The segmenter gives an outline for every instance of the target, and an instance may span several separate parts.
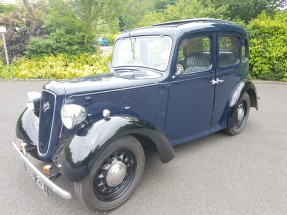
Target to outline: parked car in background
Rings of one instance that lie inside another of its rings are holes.
[[[109,42],[106,38],[102,37],[98,37],[98,39],[97,40],[99,45],[102,46],[109,46]]]
[[[13,141],[14,147],[24,163],[27,172],[44,192],[54,192],[65,199],[70,199],[72,195],[55,184],[54,180],[61,175],[67,180],[74,182],[75,193],[82,203],[93,211],[109,211],[123,204],[135,190],[144,172],[145,160],[144,149],[154,148],[164,164],[175,157],[174,146],[194,140],[220,130],[224,130],[231,135],[237,135],[245,128],[249,114],[250,107],[258,108],[257,94],[254,84],[247,79],[249,54],[247,35],[243,28],[229,21],[210,19],[193,19],[165,23],[124,32],[116,38],[110,73],[70,80],[52,81],[44,85],[41,93],[27,93],[27,107],[20,116],[16,128],[17,137],[23,141],[19,148]],[[27,158],[28,153],[35,158],[48,163],[42,170],[38,170]]]

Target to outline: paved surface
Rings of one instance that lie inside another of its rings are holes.
[[[218,215],[231,214],[287,214],[287,85],[263,84],[257,84],[258,92],[261,98],[260,103],[260,111],[251,110],[248,125],[243,133],[235,137],[228,136],[221,132],[209,136],[193,142],[176,147],[176,158],[167,164],[162,164],[154,151],[147,154],[145,172],[142,180],[135,192],[125,204],[111,213],[113,215],[143,215],[207,214]],[[25,172],[10,143],[15,137],[14,127],[19,114],[25,108],[24,97],[26,91],[40,91],[44,81],[0,81],[0,142],[1,146],[0,155],[0,214],[12,214],[23,215],[36,214],[47,215],[54,214],[85,215],[93,213],[86,209],[74,198],[68,201],[63,200],[55,195],[45,196]],[[58,183],[73,194],[73,184],[59,179]],[[33,161],[38,165],[38,161]]]
[[[113,50],[113,46],[100,46],[100,47],[103,52],[102,54],[104,55],[107,54],[111,54]]]

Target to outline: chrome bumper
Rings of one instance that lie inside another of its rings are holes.
[[[13,140],[12,144],[14,148],[20,157],[27,166],[42,180],[49,189],[61,197],[67,200],[68,200],[72,198],[71,194],[61,188],[54,183],[50,180],[41,172],[30,162],[17,146]]]

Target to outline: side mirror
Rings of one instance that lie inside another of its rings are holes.
[[[182,75],[184,71],[184,69],[182,65],[181,64],[177,64],[176,67],[177,67],[176,72],[172,77],[172,79],[176,79],[175,78]]]
[[[114,72],[114,68],[112,67],[112,63],[110,62],[108,62],[107,66],[109,70],[109,72]]]

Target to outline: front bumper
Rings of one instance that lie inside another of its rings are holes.
[[[71,199],[72,198],[71,194],[61,188],[54,183],[41,172],[33,165],[21,151],[17,146],[13,140],[12,144],[17,153],[25,164],[30,168],[33,172],[48,188],[59,196],[67,200]]]

